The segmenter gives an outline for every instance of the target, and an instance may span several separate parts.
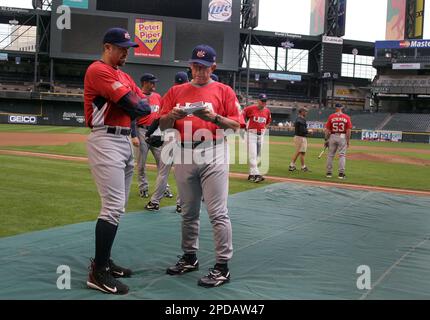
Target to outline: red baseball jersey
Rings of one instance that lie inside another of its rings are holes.
[[[204,101],[205,105],[221,116],[234,120],[240,124],[244,122],[240,114],[240,106],[238,101],[234,92],[230,87],[219,82],[212,82],[204,86],[199,87],[189,83],[171,87],[162,100],[160,115],[166,115],[175,107],[183,107],[199,101]],[[216,130],[220,128],[211,122],[205,121],[193,115],[189,115],[182,119],[175,121],[174,128],[180,132],[182,141],[192,141],[193,137],[190,134],[194,135],[195,132],[200,129],[206,129],[213,133],[215,139],[222,138],[214,135],[216,135]],[[192,129],[190,133],[185,134],[183,126],[192,124]]]
[[[343,113],[335,113],[330,115],[327,122],[325,126],[331,133],[346,133],[347,129],[352,129],[352,123],[349,116]]]
[[[253,105],[245,108],[244,107],[243,113],[245,120],[249,119],[248,128],[248,130],[256,130],[258,134],[259,133],[260,133],[265,130],[265,129],[271,122],[271,114],[270,110],[266,107],[260,110],[257,105]]]
[[[118,101],[129,92],[133,91],[141,98],[145,97],[141,91],[130,76],[119,69],[111,66],[101,61],[96,61],[89,66],[86,72],[84,82],[84,107],[86,123],[89,128],[104,126],[113,126],[130,127],[131,123],[130,116],[117,105]]]
[[[148,126],[156,119],[159,118],[159,112],[162,98],[161,97],[158,93],[154,92],[152,92],[150,96],[145,96],[148,98],[148,102],[151,108],[151,114],[141,117],[137,120],[137,125]]]

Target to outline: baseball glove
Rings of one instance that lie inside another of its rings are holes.
[[[145,140],[150,146],[155,147],[157,148],[162,146],[164,142],[162,139],[162,137],[158,135],[153,135],[149,137],[144,138],[146,139]]]

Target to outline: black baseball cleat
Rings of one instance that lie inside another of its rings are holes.
[[[346,179],[346,177],[344,173],[339,173],[338,178],[342,180],[345,179]]]
[[[209,268],[209,273],[205,276],[199,279],[198,284],[199,286],[208,287],[217,287],[224,284],[229,282],[230,280],[230,273],[228,269],[226,270],[220,270],[216,268]]]
[[[257,175],[254,181],[256,183],[258,183],[264,181],[265,179],[263,176],[259,175]]]
[[[292,172],[296,170],[296,167],[295,166],[291,166],[290,164],[289,169],[289,171]]]
[[[199,266],[199,264],[197,258],[194,258],[192,262],[191,260],[184,255],[182,256],[178,256],[179,260],[178,261],[175,265],[168,268],[167,267],[166,273],[170,275],[179,275],[190,272],[198,270]]]
[[[255,181],[256,176],[254,175],[249,175],[247,180],[253,182]]]
[[[174,196],[170,190],[171,189],[166,189],[163,195],[164,197],[169,198],[173,198],[173,196]]]
[[[113,276],[111,271],[109,267],[104,268],[100,269],[96,269],[94,261],[92,262],[90,268],[89,277],[88,275],[87,285],[89,288],[101,291],[105,293],[123,295],[128,293],[129,289],[126,285],[122,283]]]
[[[327,172],[326,175],[327,178],[332,178],[332,173],[331,172]]]
[[[147,190],[139,190],[139,196],[142,198],[148,198],[149,196],[149,194]]]
[[[306,167],[304,167],[300,169],[302,170],[300,171],[305,172],[310,172],[310,170]]]
[[[154,203],[150,201],[145,207],[145,209],[149,210],[150,211],[158,211],[159,209],[159,204],[155,203]]]
[[[180,205],[176,205],[176,213],[182,213],[182,207]]]
[[[109,263],[108,261],[110,271],[112,275],[116,278],[121,278],[119,277],[128,278],[132,275],[132,270],[119,266],[114,263],[112,259],[109,259]]]

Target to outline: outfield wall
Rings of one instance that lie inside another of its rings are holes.
[[[401,142],[430,143],[430,133],[405,132],[402,132],[402,137]],[[294,128],[272,127],[270,129],[270,135],[275,136],[290,136],[290,137],[294,136]],[[362,129],[358,130],[352,130],[351,139],[356,140],[362,140]],[[314,128],[314,133],[308,137],[317,138],[324,138],[324,133],[322,129],[316,130]],[[395,143],[397,142],[392,142]]]
[[[36,102],[29,103],[28,100],[1,100],[0,107],[0,123],[18,124],[41,125],[77,126],[85,126],[84,111],[84,107],[82,102],[64,101],[56,101],[40,100]]]

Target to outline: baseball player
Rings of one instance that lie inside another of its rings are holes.
[[[336,112],[330,115],[325,126],[325,142],[324,146],[329,148],[326,169],[326,178],[332,178],[333,160],[337,151],[339,154],[339,172],[338,179],[346,179],[345,173],[346,153],[348,146],[349,148],[352,125],[350,117],[342,112],[343,108],[342,104],[336,103]]]
[[[152,74],[146,73],[142,75],[141,79],[142,92],[148,97],[151,108],[151,114],[136,120],[137,129],[135,132],[135,127],[133,123],[132,128],[132,142],[134,146],[139,148],[138,151],[137,161],[138,167],[138,187],[139,195],[144,198],[149,198],[149,186],[146,171],[146,164],[148,152],[151,151],[157,164],[158,172],[160,172],[160,160],[161,148],[148,144],[146,141],[147,136],[146,134],[149,127],[154,120],[158,119],[159,115],[158,113],[161,103],[161,96],[155,92],[156,82],[160,81]],[[172,198],[173,195],[170,190],[168,183],[166,189],[162,191],[166,197]],[[157,206],[153,206],[151,200],[147,209],[152,210],[158,210]],[[159,177],[167,181],[168,177],[168,170],[166,176]],[[162,135],[160,131],[158,135]],[[166,173],[164,169],[162,173]]]
[[[170,170],[173,164],[173,156],[168,159],[162,159],[161,156],[158,162],[158,171],[155,191],[151,198],[150,202],[145,206],[146,209],[152,211],[158,211],[161,198],[163,197],[163,193],[167,186],[166,192],[169,192],[167,181]],[[149,145],[157,148],[161,148],[163,144],[160,135],[160,142],[154,139],[154,143],[150,143],[150,139],[158,136],[152,136],[152,134],[158,130],[159,126],[159,117],[153,121],[153,122],[149,128],[146,132],[146,141]],[[175,81],[174,85],[180,85],[189,81],[187,73],[183,72],[178,72],[175,76]],[[177,196],[176,207],[176,212],[181,214],[182,208],[180,202],[180,198],[181,197]]]
[[[174,85],[178,85],[189,82],[188,74],[186,72],[182,71],[175,73],[175,78]]]
[[[264,132],[271,122],[271,111],[266,107],[267,101],[267,94],[261,93],[258,97],[257,105],[247,106],[243,111],[243,115],[245,122],[249,120],[247,127],[247,141],[250,169],[248,179],[249,181],[257,183],[264,181],[264,177],[259,173],[258,164],[264,140]]]
[[[214,49],[207,45],[197,45],[192,52],[192,56],[189,61],[192,74],[192,82],[172,87],[163,98],[161,111],[160,126],[162,130],[174,127],[180,134],[180,151],[182,160],[192,155],[192,161],[187,162],[175,163],[175,175],[182,205],[182,249],[184,253],[177,263],[166,270],[167,274],[178,275],[198,270],[199,264],[197,257],[199,232],[200,228],[199,215],[203,196],[214,233],[216,257],[216,263],[209,273],[198,281],[198,285],[208,287],[215,287],[230,281],[230,273],[228,267],[228,263],[233,254],[231,222],[228,213],[227,205],[229,172],[228,149],[222,129],[238,130],[240,126],[240,118],[239,105],[234,92],[231,88],[221,83],[211,80],[210,75],[216,68],[216,54]],[[184,111],[183,107],[200,101],[204,103],[205,109],[189,115]],[[209,153],[215,155],[213,160],[202,163],[195,159]],[[205,139],[197,138],[204,131]]]
[[[306,118],[307,112],[308,114],[308,109],[304,107],[301,107],[298,112],[298,116],[296,120],[294,125],[295,127],[295,131],[294,142],[296,149],[296,151],[289,166],[289,171],[295,171],[296,169],[295,162],[300,155],[301,167],[301,171],[305,172],[309,171],[305,163],[305,156],[307,149],[307,140],[306,136],[314,131],[307,128]]]
[[[103,40],[103,53],[101,59],[91,64],[86,71],[84,83],[84,102],[86,125],[92,129],[87,142],[88,158],[91,169],[101,200],[101,209],[95,229],[95,258],[92,262],[87,283],[88,287],[112,294],[126,294],[129,290],[127,286],[120,282],[116,277],[130,277],[132,270],[115,265],[111,258],[111,250],[115,237],[120,218],[124,213],[127,204],[134,167],[132,147],[129,139],[131,120],[137,117],[150,114],[150,108],[144,96],[131,77],[118,68],[124,65],[128,55],[128,48],[139,46],[130,40],[130,36],[126,29],[112,28],[107,31]]]

